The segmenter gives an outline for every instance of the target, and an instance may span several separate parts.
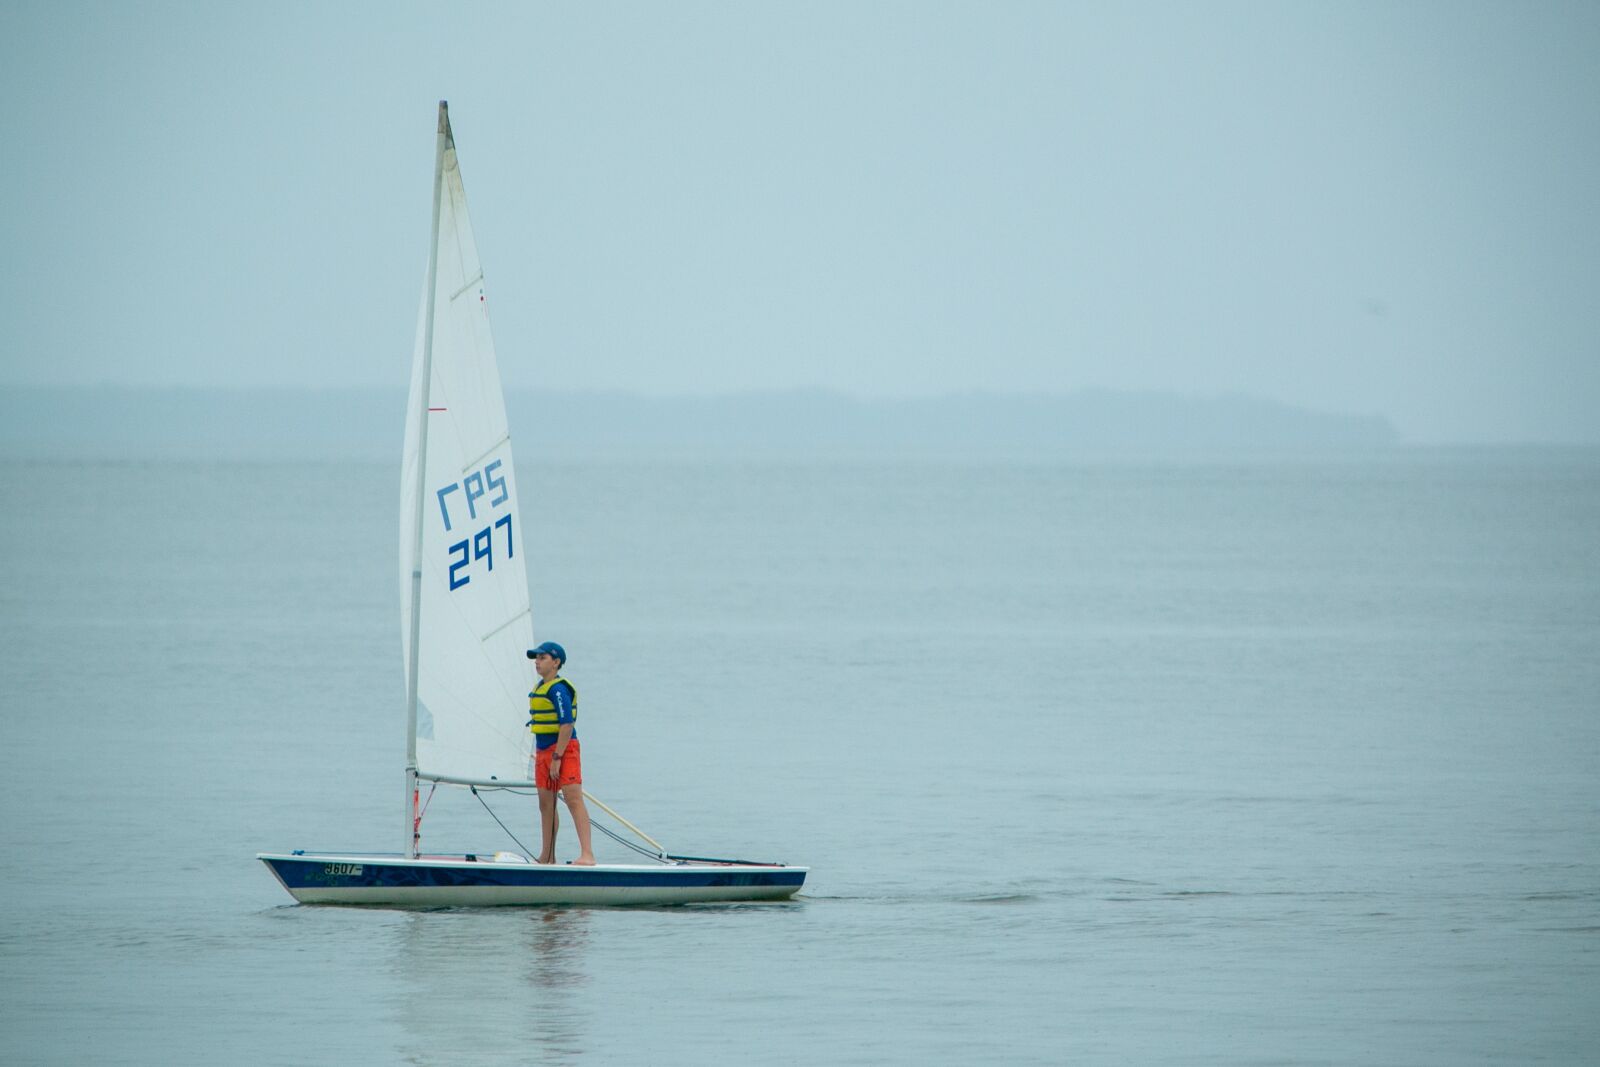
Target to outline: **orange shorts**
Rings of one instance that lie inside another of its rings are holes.
[[[568,743],[561,762],[559,781],[552,778],[551,767],[555,750],[555,745],[535,752],[535,775],[534,780],[538,788],[555,791],[566,785],[582,785],[581,764],[581,754],[578,740],[572,737]]]

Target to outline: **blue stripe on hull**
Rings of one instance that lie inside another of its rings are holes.
[[[482,863],[459,860],[412,861],[388,857],[325,855],[288,856],[264,854],[260,857],[294,897],[304,902],[438,904],[599,903],[634,904],[785,899],[803,886],[806,868],[699,865],[649,867],[607,866],[593,867]]]

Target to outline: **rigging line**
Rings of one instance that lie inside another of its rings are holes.
[[[639,845],[624,838],[601,823],[591,819],[591,826],[605,834],[617,842],[638,853],[652,859],[663,863],[667,862],[662,854],[651,852]]]
[[[508,836],[526,855],[530,850],[512,833],[487,804],[478,791],[477,786],[471,786],[471,791],[474,796]]]
[[[640,830],[625,818],[611,808],[602,801],[585,790],[582,795],[597,805],[609,815],[646,842],[655,847],[658,853],[665,854],[664,846]]]
[[[664,853],[651,852],[621,836],[598,820],[591,819],[591,826],[620,844],[646,857],[661,863],[669,863]],[[530,796],[535,795],[508,787],[472,786],[471,790],[478,800],[513,841],[526,852],[528,848],[515,837],[487,804],[479,793],[480,788],[486,791],[499,791],[518,796]]]
[[[438,782],[434,780],[427,799],[423,804],[421,810],[417,816],[417,823],[419,827],[423,819],[437,789]]]

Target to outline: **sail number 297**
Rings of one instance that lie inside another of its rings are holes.
[[[509,500],[509,493],[504,477],[498,473],[502,463],[498,459],[435,492],[445,532],[454,532],[457,521],[463,518],[461,511],[464,504],[468,521],[482,521]],[[464,539],[450,545],[449,588],[453,591],[470,583],[474,565],[481,562],[491,572],[497,556],[497,542],[503,544],[501,559],[511,559],[514,555],[513,519],[508,510]],[[498,533],[502,528],[504,532],[503,542]],[[452,494],[460,492],[460,497],[452,499]],[[480,519],[480,511],[487,513]],[[452,518],[452,505],[456,512]]]

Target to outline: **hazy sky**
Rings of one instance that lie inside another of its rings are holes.
[[[862,395],[1115,388],[1247,393],[1311,407],[1388,415],[1410,440],[1600,440],[1600,3],[729,3],[357,5],[8,3],[0,8],[4,317],[0,383],[405,386],[426,253],[436,100],[449,98],[507,385],[677,393],[820,385]]]

